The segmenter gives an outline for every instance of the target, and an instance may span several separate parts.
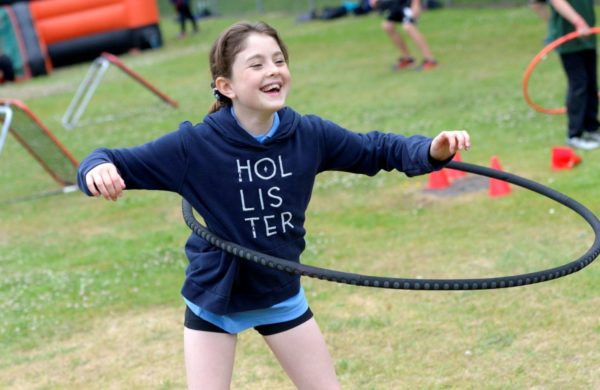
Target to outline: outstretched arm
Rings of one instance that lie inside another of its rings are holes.
[[[85,176],[86,184],[87,188],[92,195],[97,197],[102,196],[106,199],[116,201],[121,195],[125,187],[125,182],[119,174],[115,165],[111,163],[103,163],[91,169]]]
[[[437,136],[433,140],[431,144],[429,153],[432,158],[439,161],[443,161],[448,159],[458,152],[460,150],[468,150],[471,146],[469,134],[463,130],[455,130],[451,131],[443,131]]]

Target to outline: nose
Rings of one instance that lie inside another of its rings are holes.
[[[267,73],[268,76],[272,76],[278,74],[279,72],[279,68],[275,62],[271,61],[270,61],[268,66]]]

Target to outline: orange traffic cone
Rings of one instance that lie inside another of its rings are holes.
[[[450,181],[461,178],[465,176],[466,176],[466,172],[449,168],[446,168],[447,172],[446,174],[448,178]],[[461,162],[462,160],[459,152],[457,152],[452,160],[453,161]]]
[[[490,178],[489,191],[489,197],[498,197],[510,194],[511,190],[509,183],[505,181],[498,179],[494,178]],[[501,166],[496,155],[491,158],[491,168],[497,170],[502,170]]]
[[[433,190],[449,188],[450,183],[446,174],[446,169],[441,169],[441,170],[430,172],[429,177],[427,189]]]
[[[552,148],[551,168],[555,170],[563,170],[570,169],[582,162],[582,158],[576,154],[574,152],[570,147],[557,146]]]

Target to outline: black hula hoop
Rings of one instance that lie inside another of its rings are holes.
[[[223,240],[212,233],[195,219],[192,207],[185,199],[181,200],[184,220],[193,232],[224,251],[245,260],[285,272],[340,283],[361,286],[395,289],[420,290],[475,290],[505,288],[528,285],[560,278],[578,271],[589,265],[600,253],[600,221],[589,209],[571,198],[561,193],[536,182],[502,171],[468,163],[452,161],[446,167],[509,182],[547,197],[571,209],[581,216],[592,228],[595,234],[594,242],[584,255],[573,261],[559,267],[531,273],[502,277],[471,279],[415,279],[373,276],[344,272],[306,265],[265,254],[245,248],[237,244]]]

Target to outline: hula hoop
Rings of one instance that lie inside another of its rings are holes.
[[[182,202],[182,209],[184,220],[193,232],[220,249],[242,259],[285,272],[305,276],[352,285],[394,289],[423,290],[473,290],[507,288],[528,285],[560,278],[578,271],[589,265],[600,253],[600,221],[589,209],[566,195],[533,181],[502,171],[467,163],[452,161],[446,167],[505,181],[530,190],[547,197],[571,209],[581,216],[592,228],[595,234],[594,242],[584,255],[573,261],[558,267],[531,273],[502,277],[471,279],[414,279],[373,276],[344,272],[306,265],[272,256],[248,249],[234,243],[226,241],[211,233],[208,229],[195,219],[192,207],[184,198]]]
[[[553,41],[541,50],[533,59],[528,66],[524,74],[522,85],[523,96],[528,104],[530,106],[537,111],[543,113],[554,115],[564,114],[566,111],[566,107],[556,108],[545,108],[534,102],[528,94],[528,85],[529,79],[533,71],[540,61],[549,53],[557,47],[569,41],[579,38],[581,34],[576,31],[574,31],[559,38]],[[594,27],[590,29],[592,34],[596,34],[600,33],[600,27]]]

